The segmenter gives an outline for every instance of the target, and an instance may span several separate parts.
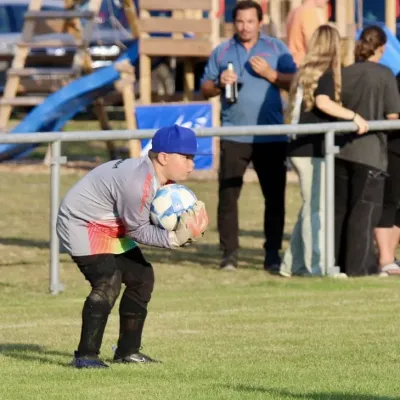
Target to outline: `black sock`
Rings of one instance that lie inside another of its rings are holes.
[[[122,297],[119,310],[120,316],[120,331],[117,349],[118,356],[124,357],[139,351],[141,345],[141,341],[144,324],[147,314],[147,310],[131,299],[124,294]]]

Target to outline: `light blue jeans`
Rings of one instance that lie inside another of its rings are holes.
[[[319,276],[324,275],[325,241],[325,232],[325,162],[323,158],[305,157],[294,157],[290,159],[296,173],[298,174],[301,194],[303,203],[299,213],[297,221],[293,230],[289,246],[284,255],[280,271],[283,276],[299,275],[310,275]]]

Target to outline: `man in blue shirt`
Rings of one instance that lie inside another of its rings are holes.
[[[284,43],[279,40],[260,33],[262,22],[262,10],[259,4],[252,0],[244,0],[237,3],[233,11],[235,34],[232,38],[218,46],[212,53],[208,61],[201,84],[202,93],[207,98],[220,95],[222,106],[221,118],[223,126],[283,124],[283,118],[280,88],[288,89],[296,69],[293,59]],[[218,213],[218,227],[223,255],[220,267],[225,270],[236,270],[238,262],[239,237],[238,214],[238,201],[245,171],[251,161],[259,179],[265,201],[264,229],[266,239],[265,246],[266,254],[264,268],[272,273],[280,264],[279,252],[282,242],[284,222],[284,211],[286,176],[286,136],[233,136],[221,138],[220,149],[219,196]],[[238,97],[236,102],[232,104],[226,101],[224,95],[225,87],[236,82],[238,86]],[[228,63],[233,63],[234,71],[227,69]]]

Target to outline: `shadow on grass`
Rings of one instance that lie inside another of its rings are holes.
[[[200,264],[203,268],[210,269],[218,269],[222,254],[217,244],[203,244],[199,243],[187,248],[177,249],[171,250],[153,247],[140,246],[144,255],[149,262],[167,264],[171,266],[178,266],[187,263]],[[262,270],[264,258],[264,251],[262,248],[258,249],[243,248],[240,249],[239,258],[240,268],[243,269]]]
[[[229,388],[239,392],[255,392],[278,396],[285,396],[289,399],[297,399],[320,400],[398,400],[400,397],[384,396],[371,395],[361,394],[355,394],[335,392],[325,393],[318,392],[314,393],[295,393],[285,390],[257,386],[243,385],[239,385],[231,386],[225,385],[225,388]]]
[[[20,361],[29,362],[33,361],[38,362],[45,364],[57,365],[67,367],[65,366],[69,366],[69,363],[72,358],[72,354],[70,353],[60,352],[51,350],[47,350],[42,346],[33,344],[15,343],[0,343],[0,354],[4,356],[12,358]],[[63,362],[55,360],[55,356],[58,357],[68,357],[68,362]]]
[[[201,264],[205,268],[218,268],[222,255],[218,244],[203,244],[201,242],[187,248],[170,250],[161,248],[140,245],[141,248],[148,261],[154,263],[165,263],[171,265],[181,265],[185,263]],[[261,246],[258,248],[241,248],[239,252],[239,258],[240,268],[255,270],[262,270],[264,259],[264,250]],[[0,244],[5,245],[45,249],[49,249],[49,241],[43,241],[19,238],[10,237],[8,238],[0,238]],[[29,262],[0,263],[0,267],[10,266],[24,264],[29,264]],[[257,231],[244,231],[244,235],[257,237]],[[60,254],[64,253],[63,249],[60,249]]]
[[[261,230],[252,230],[240,229],[239,235],[245,237],[251,237],[263,239],[264,237],[264,232]],[[283,237],[283,241],[284,240],[290,241],[291,237],[291,234],[289,233],[284,233]]]
[[[27,239],[10,237],[6,238],[1,238],[0,236],[0,244],[3,245],[16,246],[27,247],[31,247],[43,249],[48,249],[50,245],[49,242],[50,241],[46,241]]]

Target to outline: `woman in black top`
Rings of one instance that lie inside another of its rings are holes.
[[[324,227],[325,191],[323,135],[307,135],[298,137],[289,144],[289,154],[293,166],[299,178],[303,204],[293,231],[289,247],[285,253],[279,273],[284,276],[296,275],[323,275],[325,258]],[[344,108],[340,105],[341,83],[340,44],[340,37],[335,27],[324,25],[317,29],[310,41],[308,52],[293,82],[289,98],[289,108],[288,113],[292,123],[319,123],[333,121],[334,117],[350,120],[355,120],[360,129],[360,133],[365,132],[368,127],[366,121],[352,111]],[[322,112],[321,107],[326,107]]]

